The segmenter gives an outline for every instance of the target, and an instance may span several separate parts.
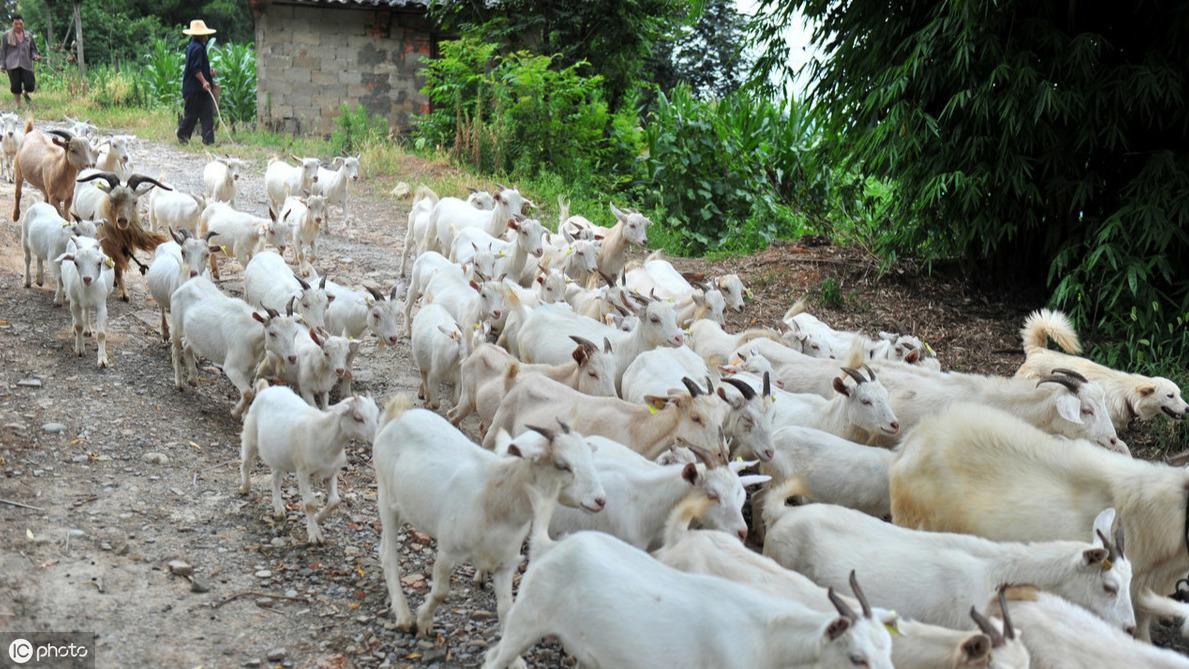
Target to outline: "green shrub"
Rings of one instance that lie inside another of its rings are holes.
[[[807,200],[804,175],[817,169],[813,156],[818,141],[811,123],[797,122],[802,108],[794,104],[778,105],[737,92],[719,101],[704,102],[696,98],[687,86],[679,86],[669,96],[661,95],[644,128],[647,158],[640,161],[638,190],[647,206],[665,211],[663,225],[677,229],[679,244],[669,251],[692,253],[711,251],[751,252],[763,247],[776,237],[798,234],[805,229],[806,215],[792,210],[791,203]]]
[[[385,138],[388,131],[387,121],[379,116],[372,115],[361,105],[352,106],[344,104],[340,108],[340,112],[331,135],[331,145],[336,155],[356,154],[360,152],[364,145],[375,140]]]
[[[151,44],[148,51],[143,57],[142,66],[134,72],[138,96],[146,107],[167,109],[179,113],[181,109],[180,85],[184,69],[185,58],[182,49],[184,43],[179,39],[170,40],[158,39]]]
[[[225,123],[232,124],[253,124],[256,120],[257,103],[256,70],[256,59],[253,45],[246,43],[228,43],[207,48],[212,69],[216,70],[215,78],[220,88],[219,108]],[[180,87],[180,76],[175,85]]]

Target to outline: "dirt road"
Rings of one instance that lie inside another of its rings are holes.
[[[323,524],[328,544],[308,547],[295,480],[287,479],[288,517],[280,523],[271,519],[267,468],[257,465],[250,498],[237,495],[239,426],[228,414],[236,393],[220,372],[206,370],[197,388],[179,392],[173,386],[169,350],[159,337],[157,311],[140,276],[130,278],[131,303],[110,300],[109,370],[97,370],[92,347],[81,360],[73,355],[68,310],[53,306],[49,287],[24,289],[18,225],[9,221],[13,187],[3,183],[0,192],[0,400],[0,498],[40,508],[33,510],[0,503],[0,631],[83,631],[97,634],[99,666],[224,667],[284,664],[288,666],[476,666],[496,636],[494,596],[471,585],[469,566],[455,572],[453,595],[439,611],[434,637],[421,641],[391,628],[378,553],[379,529],[369,451],[361,444],[349,448],[349,469],[339,476],[344,505]],[[356,224],[348,231],[337,214],[322,249],[319,270],[342,284],[392,284],[408,207],[384,195],[391,183],[364,183],[351,197]],[[355,388],[381,398],[416,390],[416,375],[404,340],[395,348],[377,349],[373,339],[366,342],[356,363]],[[138,170],[198,193],[203,159],[162,145],[146,145],[136,155]],[[431,539],[411,530],[402,537],[404,586],[415,607],[426,593],[434,549]],[[237,206],[266,216],[261,163],[240,180]],[[543,648],[528,658],[536,666],[559,666],[557,649]],[[233,294],[240,293],[239,272],[233,262],[222,286]],[[167,563],[177,559],[193,567],[192,581],[171,573]]]

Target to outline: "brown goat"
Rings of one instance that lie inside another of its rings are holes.
[[[147,270],[147,266],[139,262],[133,253],[137,250],[152,251],[167,240],[163,234],[144,230],[140,225],[137,199],[155,186],[168,190],[172,189],[147,176],[136,174],[131,175],[126,183],[122,183],[118,176],[110,172],[97,172],[77,180],[83,182],[101,179],[107,184],[97,184],[98,188],[107,194],[101,207],[103,223],[97,235],[105,254],[115,263],[115,283],[120,292],[120,299],[127,302],[128,298],[123,275],[130,261],[135,262],[143,275]]]
[[[94,163],[95,158],[93,150],[85,138],[75,136],[64,130],[50,130],[45,133],[34,129],[32,119],[26,122],[24,139],[17,153],[14,164],[15,199],[12,221],[19,220],[23,181],[27,180],[29,184],[41,191],[45,197],[45,201],[55,207],[61,216],[68,219],[74,196],[75,180],[80,170]]]

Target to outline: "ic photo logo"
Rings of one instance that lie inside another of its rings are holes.
[[[93,634],[76,632],[67,633],[57,632],[26,632],[24,633],[0,633],[0,649],[6,649],[7,653],[0,652],[0,669],[35,667],[39,669],[91,669],[95,667],[94,647],[96,639]]]
[[[32,643],[25,639],[21,638],[17,638],[10,643],[8,647],[8,653],[10,660],[17,664],[24,664],[32,659],[34,650]]]

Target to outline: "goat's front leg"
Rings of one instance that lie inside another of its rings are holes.
[[[308,543],[317,544],[325,543],[317,521],[316,502],[312,488],[309,471],[298,467],[296,475],[303,504],[303,509],[306,515]]]
[[[516,567],[505,565],[496,570],[493,574],[493,588],[495,592],[497,603],[497,615],[501,630],[507,624],[508,612],[513,603],[512,582]]]
[[[70,304],[70,308],[75,339],[74,349],[77,357],[81,357],[83,353],[84,343],[84,337],[83,333],[84,327],[84,318],[83,309],[77,305],[75,301],[71,299]]]
[[[324,411],[328,409],[329,399],[330,394],[329,390],[318,394],[318,408]]]
[[[109,365],[106,344],[107,308],[105,300],[95,307],[95,315],[94,330],[96,334],[97,347],[98,351],[97,358],[97,363],[99,368],[107,368]]]
[[[274,516],[278,519],[284,518],[285,514],[285,507],[282,492],[282,480],[285,473],[277,469],[273,469],[271,473],[272,497],[272,501]]]
[[[455,562],[452,556],[442,550],[439,543],[439,551],[433,569],[431,588],[425,600],[417,610],[417,637],[425,637],[431,632],[434,610],[445,600],[449,593],[451,575]]]

